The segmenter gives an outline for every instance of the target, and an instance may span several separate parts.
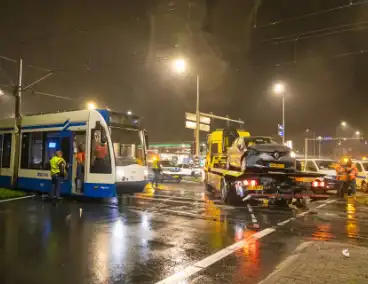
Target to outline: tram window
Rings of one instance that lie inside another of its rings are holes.
[[[4,134],[3,143],[3,149],[2,164],[2,168],[10,168],[11,154],[12,135],[13,134]]]
[[[28,167],[29,169],[29,162],[28,164],[29,158],[29,149],[30,137],[30,133],[25,133],[22,135],[22,139],[21,156],[21,168],[27,169]]]
[[[91,173],[106,174],[111,174],[112,172],[110,154],[109,150],[109,146],[106,133],[104,129],[93,129],[91,137],[91,148],[90,171]]]
[[[22,135],[21,164],[21,168],[26,169],[44,169],[44,133],[42,132],[35,132],[33,133],[25,133]]]
[[[32,133],[31,138],[32,138],[30,151],[31,157],[31,163],[30,168],[35,169],[42,169],[43,167],[43,133],[39,132],[37,133]]]

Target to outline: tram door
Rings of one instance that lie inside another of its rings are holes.
[[[64,131],[59,133],[51,133],[47,134],[46,143],[46,156],[49,161],[55,154],[57,149],[61,149],[63,153],[63,157],[66,162],[68,166],[68,170],[67,175],[62,183],[61,188],[61,194],[71,194],[74,190],[75,185],[73,181],[73,168],[75,167],[73,151],[73,133],[70,131]]]

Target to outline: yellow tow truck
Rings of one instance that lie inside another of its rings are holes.
[[[257,172],[249,171],[242,171],[239,169],[229,169],[227,162],[227,151],[234,141],[240,137],[250,137],[250,133],[244,130],[240,129],[225,128],[216,130],[208,135],[207,144],[206,162],[204,169],[204,182],[206,191],[220,194],[222,202],[228,204],[237,204],[242,201],[245,202],[250,199],[256,199],[285,200],[287,203],[295,201],[304,204],[304,199],[309,198],[315,199],[322,198],[328,198],[328,195],[318,195],[313,193],[311,189],[316,183],[312,181],[323,179],[323,175],[316,173],[309,173],[298,171],[295,167],[295,170],[288,171],[266,170]],[[317,182],[317,187],[321,184]]]

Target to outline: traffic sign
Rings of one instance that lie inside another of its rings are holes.
[[[186,120],[192,121],[196,121],[197,117],[196,119],[196,114],[192,113],[188,113],[186,112],[185,114]],[[200,123],[206,124],[210,124],[211,120],[210,118],[206,116],[200,115]]]
[[[185,121],[185,127],[191,129],[196,129],[196,122],[190,121],[186,120],[188,121]],[[202,131],[209,132],[210,130],[210,125],[200,123],[200,131]]]
[[[278,134],[281,138],[282,137],[284,136],[284,131],[279,131]]]
[[[278,124],[278,129],[279,131],[283,131],[284,129],[284,125],[280,124]]]

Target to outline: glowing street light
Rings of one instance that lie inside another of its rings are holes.
[[[127,116],[128,114],[129,116],[132,115],[132,111],[128,110],[127,112]]]
[[[275,85],[274,83],[273,90],[275,94],[284,94],[285,90],[285,85],[282,83],[276,83]]]
[[[187,64],[185,60],[181,58],[174,60],[173,65],[173,69],[174,67],[175,72],[179,73],[183,73],[186,72],[187,68]]]
[[[0,89],[0,96],[3,96],[4,94],[3,90]]]
[[[87,105],[88,110],[95,110],[96,108],[96,104],[93,102],[88,102]]]
[[[347,126],[347,122],[345,121],[343,121],[339,124],[343,127],[346,127]]]
[[[282,121],[283,129],[282,142],[284,145],[285,141],[285,135],[286,131],[285,126],[285,86],[283,83],[279,82],[280,83],[275,83],[273,87],[273,92],[278,95],[282,95]]]
[[[357,130],[355,133],[358,137],[360,135],[360,131]]]
[[[199,143],[200,129],[200,121],[199,100],[199,75],[197,75],[196,78],[197,87],[196,102],[196,119],[195,140],[195,154],[198,158],[199,157],[200,147]],[[182,58],[178,58],[173,61],[173,68],[176,73],[180,73],[181,74],[186,72],[187,70],[187,64],[186,60]]]

